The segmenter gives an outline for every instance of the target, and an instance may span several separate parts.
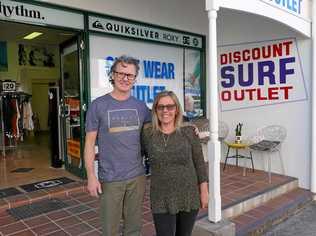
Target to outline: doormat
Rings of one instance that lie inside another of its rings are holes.
[[[46,189],[62,185],[70,183],[75,181],[66,177],[61,177],[63,178],[59,178],[42,181],[25,185],[18,186],[27,192],[38,191],[36,190]]]
[[[13,187],[10,188],[0,189],[0,199],[3,198],[12,196],[17,195],[22,193],[22,192],[15,188],[11,188]]]
[[[31,171],[35,168],[19,168],[12,170],[11,173],[26,173]]]
[[[6,211],[16,219],[19,220],[28,218],[36,216],[56,210],[68,207],[68,204],[59,199],[49,199],[41,201],[26,205],[15,208],[9,209]]]

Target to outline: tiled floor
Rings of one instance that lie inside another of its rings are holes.
[[[257,195],[263,192],[276,187],[293,180],[294,178],[286,176],[276,174],[272,174],[272,180],[269,184],[267,173],[260,170],[256,170],[253,172],[249,169],[247,169],[246,176],[243,176],[243,168],[238,168],[234,166],[228,165],[224,171],[221,170],[221,191],[222,205],[222,209],[225,209],[239,202],[247,199]]]
[[[101,235],[99,217],[99,204],[98,200],[89,196],[86,192],[82,192],[84,188],[72,183],[73,187],[76,187],[75,191],[70,191],[71,187],[67,186],[49,190],[50,197],[57,197],[65,201],[70,206],[64,209],[55,211],[50,213],[24,220],[16,220],[11,216],[2,207],[2,213],[0,208],[0,234],[3,235]],[[241,175],[242,171],[238,168],[230,166],[222,175],[222,181],[221,185],[222,189],[223,209],[237,202],[264,191],[272,187],[289,180],[288,177],[273,175],[273,180],[272,184],[267,184],[266,173],[259,171],[252,173],[247,173],[246,178]],[[154,228],[150,209],[149,198],[149,180],[148,183],[143,208],[143,222],[142,235],[146,236],[150,236],[154,235]],[[30,202],[40,199],[47,195],[41,192],[8,198],[1,201],[10,202],[12,206],[18,205],[19,199]],[[207,214],[207,210],[200,211],[199,218]]]
[[[73,179],[79,179],[63,169],[57,169],[49,167],[51,163],[50,159],[49,138],[48,133],[47,133],[40,136],[28,136],[25,141],[18,144],[17,148],[7,151],[5,157],[2,156],[2,152],[0,152],[0,188],[15,186],[55,178],[64,176],[69,177]],[[18,168],[35,168],[29,172],[25,173],[14,173],[10,172]]]
[[[63,200],[69,207],[38,216],[27,219],[17,221],[4,210],[0,215],[0,234],[3,235],[65,235],[101,235],[98,208],[99,205],[96,199],[89,196],[84,192],[78,192],[67,196],[59,197],[58,198]]]

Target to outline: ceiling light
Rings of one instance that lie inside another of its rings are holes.
[[[43,34],[44,33],[38,32],[35,32],[31,33],[25,36],[23,39],[31,40]]]

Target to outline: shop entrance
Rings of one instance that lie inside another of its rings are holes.
[[[1,57],[0,80],[4,84],[12,84],[16,87],[10,91],[2,91],[0,98],[0,118],[1,124],[0,131],[0,145],[1,149],[0,168],[0,189],[11,186],[17,186],[34,182],[65,177],[75,180],[82,175],[81,146],[82,131],[79,127],[82,123],[83,112],[81,110],[82,90],[81,59],[82,55],[80,47],[81,37],[79,32],[15,23],[0,21],[0,29],[1,33],[0,40]],[[24,36],[34,32],[43,33],[34,39],[28,40],[24,39]]]

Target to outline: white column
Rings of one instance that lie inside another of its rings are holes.
[[[311,180],[311,191],[316,194],[316,1],[314,1],[316,0],[312,1],[313,6],[312,11],[312,64],[312,95],[312,138],[311,163],[311,168],[310,172]]]
[[[217,70],[217,31],[216,26],[217,14],[218,8],[216,0],[206,0],[206,9],[208,12],[209,28],[208,47],[209,49],[207,54],[208,58],[207,63],[207,77],[206,81],[207,103],[207,117],[209,118],[210,134],[210,141],[208,142],[208,146],[209,180],[209,193],[210,191],[209,199],[208,218],[210,221],[215,223],[221,221],[221,206],[220,183],[220,157],[221,153],[220,148],[220,143],[218,140],[218,93]]]

